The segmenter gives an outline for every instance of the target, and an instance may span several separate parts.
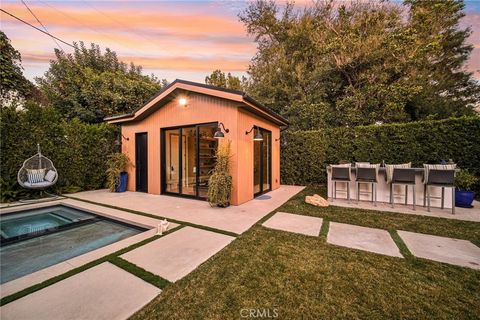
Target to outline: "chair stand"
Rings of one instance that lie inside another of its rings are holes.
[[[376,186],[378,184],[375,182],[366,182],[358,181],[356,182],[357,192],[357,204],[359,203],[360,199],[360,194],[371,194],[372,202],[373,202],[375,207],[378,205],[376,204],[377,198]],[[372,186],[372,191],[370,192],[360,192],[360,184],[371,184]]]
[[[333,195],[332,202],[335,198],[336,199],[337,186],[337,182],[346,183],[347,185],[347,201],[350,201],[350,182],[348,181],[338,180],[333,180]]]
[[[427,203],[427,211],[430,212],[431,210],[431,204],[430,200],[431,198],[436,199],[440,199],[441,201],[441,209],[444,209],[445,188],[449,188],[448,187],[452,189],[452,214],[455,214],[455,187],[449,186],[441,186],[429,185],[425,184],[424,187],[424,208]],[[441,187],[441,196],[439,197],[432,197],[430,194],[430,186],[437,187]]]
[[[405,187],[405,206],[409,205],[408,204],[408,187],[409,185],[412,186],[413,198],[413,209],[415,212],[416,208],[416,189],[414,184],[405,184],[391,183],[390,186],[390,199],[391,207],[394,208],[394,202],[395,204],[393,189],[394,185],[404,185]]]

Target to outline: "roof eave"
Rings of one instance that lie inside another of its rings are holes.
[[[269,119],[269,120],[282,126],[288,126],[289,124],[288,120],[275,112],[269,109],[245,93],[240,91],[214,87],[209,85],[206,85],[188,81],[176,79],[176,80],[164,88],[141,107],[131,113],[107,117],[103,120],[111,124],[117,124],[144,119],[140,116],[145,112],[143,110],[147,105],[152,103],[155,99],[159,98],[162,94],[166,94],[165,97],[169,95],[177,88],[181,90],[189,90],[185,88],[180,88],[183,86],[195,86],[207,89],[208,90],[216,90],[224,93],[226,96],[218,98],[222,98],[231,99],[239,102],[243,101],[244,104],[252,107],[260,112],[262,117]],[[152,104],[150,108],[163,99],[162,97],[160,100]],[[170,88],[171,92],[167,92]],[[138,114],[139,110],[142,113]],[[235,98],[236,96],[240,98]]]

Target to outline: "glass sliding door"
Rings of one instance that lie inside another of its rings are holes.
[[[271,189],[271,132],[267,130],[259,128],[261,135],[262,133],[263,140],[259,141],[254,141],[254,175],[253,179],[254,195],[256,196],[272,190]]]
[[[165,148],[164,157],[165,168],[164,173],[164,178],[165,182],[164,187],[166,192],[175,193],[179,193],[180,187],[179,183],[180,181],[180,160],[179,156],[180,148],[180,144],[179,140],[180,134],[180,129],[173,129],[171,130],[165,130],[164,133]]]
[[[208,189],[208,181],[215,165],[215,155],[217,147],[217,140],[213,137],[217,127],[217,123],[205,124],[187,126],[171,129],[162,129],[162,192],[198,198],[206,198]]]
[[[196,126],[193,127],[187,127],[181,128],[182,136],[182,155],[181,159],[183,170],[182,168],[181,186],[182,184],[181,193],[187,195],[196,196],[196,178],[197,156],[197,141]]]
[[[208,186],[208,182],[213,170],[216,163],[216,159],[215,157],[217,146],[217,139],[214,138],[214,135],[217,128],[217,124],[213,125],[208,125],[198,126],[199,138],[199,145],[198,156],[199,160],[198,167],[198,197],[203,198],[207,198]]]

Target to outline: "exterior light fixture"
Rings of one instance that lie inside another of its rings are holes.
[[[217,130],[214,135],[214,138],[218,139],[222,139],[224,138],[224,134],[221,130],[221,127],[223,127],[223,129],[227,134],[229,131],[229,129],[225,128],[224,124],[221,121],[218,125]]]
[[[245,134],[247,135],[255,129],[257,129],[253,139],[255,141],[263,141],[263,137],[261,133],[259,128],[255,126],[251,126],[253,127],[248,131],[247,130]]]
[[[178,104],[183,107],[187,106],[188,100],[185,98],[183,97],[178,100]]]
[[[122,138],[126,140],[127,141],[129,141],[129,138],[124,136],[121,132],[119,137],[119,138],[117,138],[114,142],[115,146],[116,146],[120,147],[121,145],[121,139]],[[120,138],[120,135],[122,137]]]

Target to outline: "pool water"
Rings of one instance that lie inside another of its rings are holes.
[[[75,222],[86,221],[91,219],[95,219],[95,216],[68,208],[57,206],[59,207],[54,207],[16,214],[7,215],[1,218],[0,233],[2,243],[7,243],[27,237],[49,232],[60,229],[60,228],[73,225]]]
[[[0,216],[0,231],[1,235],[0,258],[0,283],[4,283],[64,261],[129,237],[142,232],[144,229],[111,220],[89,213],[63,206],[56,206],[36,210],[32,210]]]

